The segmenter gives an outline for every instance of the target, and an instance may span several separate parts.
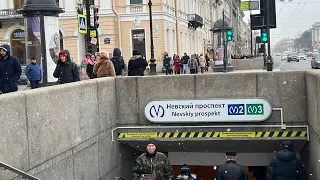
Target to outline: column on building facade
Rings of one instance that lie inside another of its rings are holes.
[[[5,9],[9,9],[8,3],[7,2],[9,1],[5,0],[1,2],[2,8]]]
[[[99,5],[101,10],[106,9],[112,9],[112,0],[99,0]]]

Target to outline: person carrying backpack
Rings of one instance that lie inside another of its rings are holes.
[[[113,63],[116,74],[116,76],[124,76],[124,73],[125,65],[123,57],[121,55],[121,50],[118,48],[114,48],[113,55],[114,56],[110,59],[112,62]]]
[[[188,64],[188,66],[190,70],[190,74],[196,74],[198,66],[197,60],[195,59],[195,55],[191,55],[191,59],[189,59]]]
[[[268,171],[267,173],[266,180],[308,180],[304,167],[301,161],[296,157],[296,153],[294,153],[293,144],[289,141],[284,141],[281,145],[281,149],[271,161],[269,165]]]

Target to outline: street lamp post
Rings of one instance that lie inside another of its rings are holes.
[[[223,63],[223,72],[225,72],[226,74],[227,70],[227,57],[228,59],[227,55],[228,57],[227,50],[227,45],[225,37],[225,12],[223,9],[223,26],[222,24],[223,28],[222,32],[223,46],[224,50]]]
[[[268,47],[268,53],[266,65],[267,67],[267,71],[273,71],[273,63],[271,53],[270,35],[270,0],[266,0],[266,22],[267,20],[266,25],[266,32],[268,36],[268,41],[267,39]]]
[[[91,21],[90,17],[91,19],[90,10],[90,0],[86,0],[85,4],[86,8],[86,17],[87,23],[86,21],[87,25],[87,32],[86,37],[87,35],[86,39],[87,37],[87,52],[92,53],[91,37],[90,35],[91,27]]]
[[[149,8],[150,24],[150,42],[151,48],[150,46],[151,52],[151,56],[150,63],[149,67],[150,65],[150,70],[149,74],[152,75],[156,75],[156,65],[154,56],[154,52],[153,35],[153,30],[152,13],[152,2],[153,1],[149,0],[149,4],[148,2]]]

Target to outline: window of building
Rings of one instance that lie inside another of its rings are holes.
[[[15,0],[14,3],[14,9],[21,9],[23,7],[24,1],[25,0]]]
[[[177,54],[177,46],[176,37],[176,33],[174,29],[173,32],[173,46],[174,52],[172,53]]]
[[[142,4],[143,2],[143,0],[130,0],[130,4]]]
[[[12,51],[11,54],[16,57],[17,57],[21,64],[27,64],[26,60],[26,56],[25,39],[25,31],[21,29],[17,29],[13,31],[10,38],[11,50]]]
[[[59,0],[54,0],[56,1],[56,5],[59,7],[60,7]]]
[[[94,0],[89,0],[89,4],[92,5],[94,5]],[[83,0],[83,4],[86,4],[87,0]]]

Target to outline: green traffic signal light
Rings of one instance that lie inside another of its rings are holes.
[[[261,39],[262,43],[266,43],[268,41],[268,37],[266,32],[263,32],[261,36]]]
[[[232,41],[233,34],[232,30],[229,30],[226,32],[227,38],[226,37],[227,41]]]
[[[262,37],[262,42],[267,42],[268,38],[266,37]]]

